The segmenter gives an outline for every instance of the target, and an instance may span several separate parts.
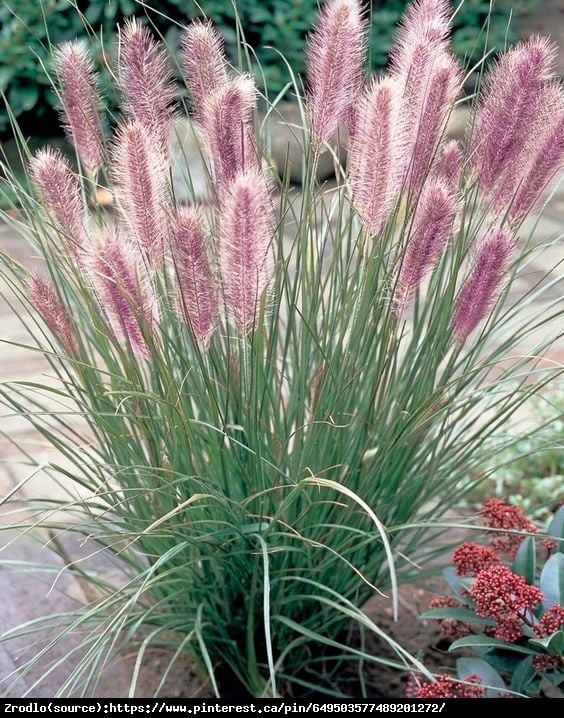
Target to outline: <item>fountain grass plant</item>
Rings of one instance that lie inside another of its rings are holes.
[[[559,372],[543,355],[562,334],[562,305],[544,297],[548,284],[539,284],[516,298],[509,287],[528,271],[536,249],[519,229],[562,163],[563,92],[554,79],[554,47],[538,38],[519,44],[500,58],[476,100],[466,143],[446,142],[445,128],[465,78],[449,48],[449,6],[445,0],[420,0],[411,5],[399,31],[390,69],[384,77],[363,77],[366,19],[358,0],[326,0],[309,42],[306,90],[288,68],[304,124],[293,129],[303,148],[302,196],[272,172],[252,78],[227,65],[214,27],[199,21],[185,29],[181,63],[194,106],[190,112],[207,167],[209,202],[181,204],[172,185],[168,141],[177,111],[166,52],[138,20],[122,27],[116,81],[123,95],[123,113],[110,140],[104,127],[92,64],[80,44],[66,44],[55,53],[56,81],[69,137],[76,150],[77,172],[61,154],[46,149],[30,157],[24,137],[14,128],[34,186],[33,194],[7,180],[18,196],[18,216],[4,216],[44,261],[41,275],[33,275],[4,252],[1,274],[32,340],[28,350],[45,356],[58,383],[1,382],[0,400],[10,414],[22,415],[59,453],[61,459],[40,465],[22,448],[30,473],[47,472],[67,485],[68,499],[21,500],[15,491],[3,498],[7,526],[22,534],[40,526],[78,538],[92,555],[102,550],[118,560],[124,576],[116,582],[70,559],[64,569],[92,586],[91,601],[73,613],[58,613],[2,633],[3,642],[48,627],[52,636],[1,685],[6,695],[17,695],[19,682],[41,667],[26,696],[54,669],[68,668],[57,696],[95,693],[100,669],[128,645],[138,652],[129,695],[137,695],[139,670],[152,646],[171,649],[160,686],[179,655],[189,655],[217,695],[235,685],[255,696],[295,695],[301,691],[340,693],[333,679],[342,664],[356,664],[363,695],[365,667],[380,663],[430,676],[422,664],[362,610],[372,595],[398,613],[398,586],[432,555],[428,534],[442,530],[445,514],[484,477],[484,448],[513,413]],[[338,182],[320,186],[316,178],[317,158],[347,132],[348,166],[335,159]],[[50,650],[71,634],[81,640],[63,659],[50,659]],[[95,203],[100,186],[113,195],[113,214],[103,213]],[[546,338],[524,357],[521,343],[543,327]],[[372,631],[387,649],[375,655],[366,650],[363,636]],[[350,641],[350,625],[360,629],[360,642]],[[276,100],[266,114],[276,117]]]

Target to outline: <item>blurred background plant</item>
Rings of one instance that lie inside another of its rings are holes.
[[[549,394],[544,393],[530,398],[526,408],[529,424],[532,418],[537,428],[532,432],[528,432],[525,438],[514,440],[519,436],[521,429],[518,424],[503,428],[503,433],[509,440],[511,446],[495,455],[496,468],[476,488],[469,497],[470,503],[480,503],[490,496],[506,498],[511,504],[519,507],[536,520],[545,520],[555,507],[564,502],[564,385],[556,383]],[[498,436],[493,441],[498,442]]]
[[[238,56],[238,34],[234,8],[229,0],[151,0],[146,4],[131,0],[0,0],[0,91],[6,95],[12,112],[19,120],[23,130],[35,135],[50,136],[58,133],[57,119],[58,101],[42,65],[49,63],[49,48],[63,41],[79,37],[88,41],[101,71],[101,86],[108,100],[109,109],[115,109],[117,101],[111,75],[103,63],[99,40],[107,47],[115,43],[116,24],[131,15],[145,13],[148,20],[174,51],[178,48],[179,24],[205,13],[223,34],[229,57],[236,63]],[[239,31],[243,28],[246,40],[256,54],[254,64],[260,89],[274,97],[288,84],[289,76],[282,54],[297,73],[303,71],[303,50],[306,33],[311,26],[318,6],[317,0],[238,0]],[[494,0],[488,33],[482,33],[490,7],[490,0],[465,0],[454,17],[453,46],[461,61],[471,64],[481,58],[485,49],[502,48],[518,36],[515,16],[528,11],[538,4],[538,0]],[[371,5],[370,63],[374,71],[385,66],[397,24],[408,0],[376,0]],[[0,135],[9,133],[9,115],[3,102],[0,108]]]

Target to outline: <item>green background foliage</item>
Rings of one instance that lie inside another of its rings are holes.
[[[101,66],[100,37],[106,47],[112,47],[116,24],[126,16],[148,14],[150,21],[174,49],[178,43],[178,24],[204,13],[218,25],[225,38],[228,52],[232,60],[237,61],[237,33],[235,29],[235,13],[231,0],[148,0],[154,12],[133,0],[0,0],[0,90],[5,93],[11,108],[16,116],[22,116],[25,129],[35,134],[51,134],[56,132],[56,98],[42,64],[47,63],[49,45],[77,37],[89,39]],[[247,41],[256,51],[256,63],[261,65],[270,95],[274,97],[288,82],[288,72],[278,53],[284,55],[294,70],[303,71],[303,45],[306,34],[314,19],[318,4],[317,0],[237,0],[237,13]],[[481,58],[485,45],[485,35],[479,35],[487,17],[490,0],[466,0],[455,17],[453,37],[455,50],[462,59],[471,62]],[[370,47],[371,64],[374,70],[384,66],[395,32],[395,26],[409,0],[377,0],[371,4],[372,25]],[[492,14],[488,47],[504,47],[506,39],[514,40],[516,35],[515,21],[508,26],[510,16],[536,4],[537,0],[496,0]],[[0,132],[5,131],[9,124],[6,111],[3,106],[0,110]],[[102,81],[112,105],[112,83],[107,72]]]

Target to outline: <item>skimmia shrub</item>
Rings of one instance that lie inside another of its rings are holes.
[[[483,504],[481,512],[482,523],[488,528],[489,547],[468,541],[459,545],[452,554],[452,566],[445,569],[444,574],[452,595],[433,598],[425,617],[438,620],[440,632],[452,642],[449,649],[467,648],[476,656],[457,659],[457,678],[446,675],[437,676],[434,682],[422,682],[412,676],[410,688],[416,697],[503,697],[516,695],[537,696],[546,681],[557,687],[564,683],[564,508],[560,507],[551,521],[547,531],[549,538],[534,538],[539,529],[517,508],[493,497]]]
[[[1,683],[8,694],[39,665],[49,665],[50,649],[69,633],[81,635],[58,695],[80,695],[95,691],[98,670],[132,641],[138,648],[137,669],[154,645],[172,649],[162,681],[178,656],[190,655],[217,695],[232,683],[257,696],[338,690],[334,676],[344,662],[358,666],[359,691],[366,692],[363,671],[372,662],[429,675],[425,668],[362,610],[371,595],[398,613],[397,584],[431,553],[423,540],[449,508],[483,478],[484,444],[524,401],[558,372],[542,355],[562,333],[562,307],[543,295],[546,284],[520,296],[508,295],[513,280],[528,271],[533,251],[522,224],[562,164],[563,93],[554,76],[554,48],[540,37],[521,43],[497,60],[478,98],[465,143],[447,141],[445,127],[462,88],[463,74],[449,47],[449,4],[444,0],[420,0],[411,5],[399,29],[389,73],[371,79],[364,72],[367,19],[359,0],[326,0],[310,38],[305,93],[289,68],[304,126],[291,128],[303,145],[303,185],[299,196],[289,185],[289,175],[275,176],[257,108],[262,101],[251,77],[229,66],[213,25],[199,21],[185,29],[179,61],[193,104],[191,115],[207,170],[208,200],[199,204],[178,202],[167,139],[177,115],[168,57],[148,30],[133,20],[122,29],[115,76],[124,100],[112,137],[101,117],[94,73],[80,46],[72,44],[57,51],[57,72],[69,138],[76,148],[77,173],[62,155],[48,149],[28,158],[35,195],[20,190],[19,217],[7,217],[45,262],[34,276],[3,254],[3,275],[23,307],[21,315],[60,382],[55,386],[11,382],[0,385],[2,404],[25,417],[62,455],[41,469],[77,487],[66,501],[36,500],[25,508],[33,523],[77,535],[91,555],[103,550],[119,560],[124,576],[116,583],[71,560],[65,568],[96,588],[91,603],[71,615],[44,617],[55,636]],[[320,187],[316,171],[321,154],[334,152],[338,182]],[[100,186],[113,194],[113,214],[103,213],[95,203]],[[347,166],[338,166],[335,141],[347,137]],[[367,652],[364,639],[372,631],[382,650]],[[537,344],[525,354],[517,348],[528,337]],[[5,632],[4,641],[25,633],[26,627]],[[139,690],[135,669],[130,694]],[[356,623],[358,642],[349,638]]]

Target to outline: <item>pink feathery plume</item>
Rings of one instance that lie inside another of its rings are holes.
[[[100,114],[101,103],[97,87],[97,74],[87,50],[79,41],[70,41],[60,45],[54,55],[55,65],[64,114],[64,122],[69,138],[76,150],[85,169],[92,172],[98,169],[103,162],[104,142],[102,124]]]
[[[509,216],[510,222],[515,223],[520,221],[537,206],[545,190],[553,178],[564,165],[564,108],[561,107],[553,116],[548,123],[543,134],[536,139],[531,158],[522,178],[520,186],[514,197],[509,210]]]
[[[357,0],[327,0],[323,5],[316,24],[309,39],[306,61],[307,65],[307,115],[313,143],[318,147],[331,138],[341,124],[349,120],[353,104],[362,86],[362,70],[365,46],[365,23],[361,3]]]
[[[556,46],[546,38],[536,37],[520,43],[500,57],[486,78],[480,103],[476,115],[470,146],[471,162],[481,191],[494,200],[494,204],[499,205],[506,199],[507,191],[502,188],[503,200],[495,196],[499,189],[499,180],[505,175],[502,185],[506,185],[508,177],[518,172],[527,139],[537,126],[542,109],[552,94],[551,80],[554,74]]]
[[[400,177],[396,155],[398,138],[401,134],[401,117],[399,113],[399,100],[397,83],[389,78],[372,81],[363,94],[358,105],[355,131],[351,139],[348,158],[348,169],[352,190],[354,206],[364,227],[372,234],[377,234],[385,223],[398,196],[400,187]]]
[[[140,123],[133,121],[120,126],[114,146],[113,159],[114,182],[116,198],[121,211],[120,215],[121,223],[126,232],[157,264],[162,261],[165,240],[168,231],[169,201],[169,190],[166,176],[162,161],[162,155],[152,142],[152,137]]]
[[[406,136],[404,150],[407,154],[407,159],[409,174],[409,185],[414,193],[417,194],[429,172],[439,144],[448,117],[461,85],[461,76],[458,63],[454,57],[445,55],[437,64],[431,74],[428,90],[423,98],[420,116],[411,129],[413,133],[412,137]]]
[[[470,334],[489,311],[499,295],[499,290],[508,266],[516,241],[515,236],[506,229],[492,231],[483,239],[477,250],[473,265],[469,275],[462,286],[455,305],[452,322],[452,331],[458,343],[462,345]]]
[[[237,329],[241,334],[245,335],[252,331],[256,321],[261,297],[269,282],[273,271],[270,247],[275,229],[274,214],[271,193],[263,175],[255,170],[237,175],[226,195],[219,219],[220,235],[219,258],[225,304],[228,315],[232,318]]]
[[[181,39],[182,53],[181,61],[187,84],[193,99],[196,116],[200,118],[205,104],[206,98],[228,80],[227,66],[221,37],[210,21],[195,20],[186,29]]]
[[[47,147],[38,151],[30,162],[30,174],[41,201],[48,211],[58,232],[63,235],[67,245],[75,258],[79,258],[79,250],[84,247],[86,241],[85,222],[85,215],[78,180],[67,161],[59,151]]]
[[[77,339],[72,326],[69,313],[62,303],[53,285],[38,275],[31,275],[27,281],[28,294],[30,302],[61,344],[69,354],[76,356],[79,354]]]
[[[124,337],[139,356],[147,356],[148,347],[141,328],[150,329],[154,322],[154,304],[141,282],[141,264],[134,249],[112,229],[107,229],[97,246],[93,249],[90,260],[90,272],[94,289],[101,306],[108,318],[111,326],[116,335]]]
[[[456,212],[456,195],[451,188],[439,181],[429,183],[424,189],[421,195],[406,244],[398,275],[394,300],[394,313],[399,317],[427,274],[431,271],[440,257],[450,237]]]
[[[175,88],[166,51],[152,36],[149,30],[140,24],[138,20],[132,18],[126,22],[120,40],[120,57],[119,72],[120,84],[124,97],[125,110],[130,118],[136,121],[150,134],[165,157],[168,157],[168,146],[171,126],[174,114],[174,102]]]
[[[173,241],[172,247],[179,292],[179,306],[182,314],[199,340],[206,346],[209,341],[216,325],[218,310],[218,300],[216,283],[211,271],[207,251],[207,243],[202,218],[196,209],[189,207],[183,207],[174,219],[172,231]]]
[[[437,55],[448,53],[448,45],[451,26],[450,17],[451,12],[448,0],[417,0],[410,4],[403,16],[399,29],[390,53],[390,70],[393,75],[406,81],[408,77],[421,61],[417,51],[424,47],[428,47]]]
[[[248,76],[240,76],[225,83],[208,96],[204,102],[201,120],[201,132],[210,162],[215,187],[218,194],[222,194],[227,188],[236,175],[248,169],[258,169],[258,160],[253,138],[253,114],[257,100],[257,90],[254,81]]]
[[[462,167],[463,155],[460,143],[456,140],[451,140],[442,145],[436,162],[433,169],[433,177],[444,181],[453,188],[458,188],[462,177]]]

